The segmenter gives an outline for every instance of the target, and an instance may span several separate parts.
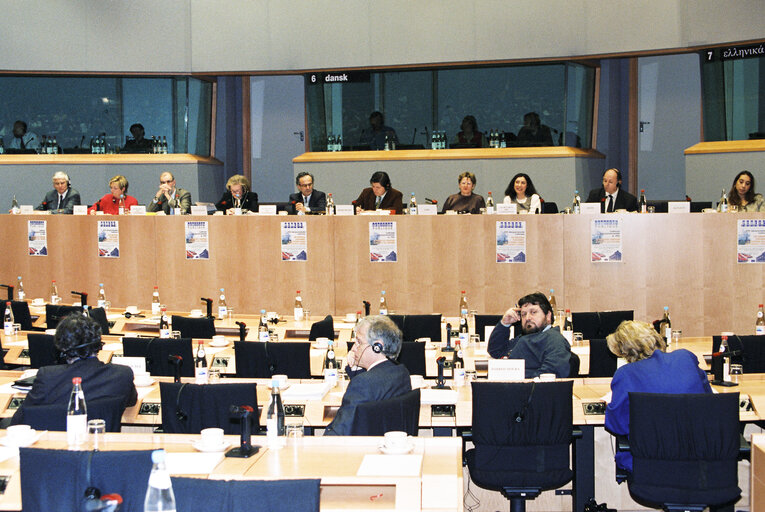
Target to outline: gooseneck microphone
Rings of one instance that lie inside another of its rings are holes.
[[[78,296],[80,297],[80,301],[82,306],[87,306],[87,301],[88,293],[84,292],[71,291],[70,293],[74,296]]]
[[[433,199],[427,198],[426,196],[425,201],[427,202],[434,205],[438,204],[438,201]]]
[[[232,405],[229,410],[232,417],[238,417],[240,420],[241,431],[240,438],[240,445],[228,451],[225,455],[226,457],[243,458],[247,458],[255,454],[259,451],[259,447],[251,445],[251,420],[254,410],[251,406],[245,405],[240,406]]]
[[[212,310],[212,299],[203,297],[199,299],[206,305],[206,315],[209,319],[213,317]]]
[[[246,323],[239,321],[234,322],[239,326],[239,333],[240,341],[243,342],[245,341],[247,331],[246,327]]]
[[[174,376],[173,374],[174,379],[174,383],[181,383],[181,369],[183,362],[183,357],[179,355],[173,354],[168,355],[168,363],[173,366]]]

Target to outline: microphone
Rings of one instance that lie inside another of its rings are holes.
[[[426,146],[427,144],[427,143],[430,139],[429,132],[429,128],[428,130],[427,124],[424,128],[425,131],[424,131],[426,138]]]
[[[365,300],[364,299],[363,304],[365,312],[365,316],[369,316],[370,314],[371,303]]]
[[[78,146],[79,147],[81,148],[83,143],[84,143],[85,137],[85,135],[83,135],[80,142]]]
[[[430,204],[437,205],[439,201],[432,199],[426,197],[425,200],[427,202]]]
[[[446,331],[446,347],[442,348],[442,352],[452,352],[455,350],[454,349],[451,345],[451,331],[452,331],[451,327],[452,327],[450,323],[446,323],[445,329]]]
[[[445,385],[444,370],[446,359],[444,356],[441,356],[436,359],[436,361],[438,368],[438,372],[436,380],[436,384],[431,388],[436,389],[450,389]]]
[[[688,202],[691,202],[692,200],[690,196],[686,195],[686,199],[684,199]]]
[[[229,410],[231,415],[240,419],[241,432],[240,437],[240,446],[229,450],[225,455],[226,457],[243,458],[247,458],[253,455],[259,451],[259,447],[251,445],[251,420],[252,414],[256,411],[250,406],[244,405],[240,406],[232,405]]]
[[[7,290],[8,296],[7,300],[9,301],[13,301],[14,290],[14,286],[12,285],[0,284],[0,288],[6,288]]]
[[[237,321],[235,322],[239,327],[239,331],[240,341],[244,343],[246,335],[247,330],[246,329],[246,324],[243,322]]]
[[[74,296],[78,296],[80,297],[81,305],[83,306],[87,306],[87,299],[88,295],[86,292],[82,292],[72,291],[70,293]]]
[[[168,362],[174,369],[174,383],[181,383],[181,377],[180,373],[183,362],[182,356],[174,354],[170,354],[168,357]]]
[[[206,315],[209,319],[213,317],[212,310],[212,299],[203,297],[200,299],[206,306]]]
[[[417,132],[417,128],[416,127],[413,129],[413,133],[412,140],[411,144],[414,145]]]

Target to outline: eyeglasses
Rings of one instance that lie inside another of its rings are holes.
[[[175,180],[168,180],[162,181],[164,180],[160,180],[160,183],[163,184],[169,184],[173,182]]]

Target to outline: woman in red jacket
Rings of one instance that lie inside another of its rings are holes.
[[[128,187],[128,179],[121,175],[116,175],[110,180],[109,184],[111,192],[102,197],[99,201],[89,208],[88,212],[93,215],[98,211],[104,212],[104,214],[115,215],[120,214],[120,208],[122,207],[124,213],[129,213],[131,207],[138,204],[137,198],[127,195]]]

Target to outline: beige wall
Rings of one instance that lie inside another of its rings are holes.
[[[735,2],[667,0],[620,1],[606,0],[488,0],[483,2],[386,0],[351,0],[343,1],[291,0],[287,2],[271,0],[133,0],[129,2],[94,0],[0,0],[3,15],[0,19],[0,70],[180,72],[266,71],[509,59],[576,56],[684,47],[765,38],[761,0],[739,0]]]

